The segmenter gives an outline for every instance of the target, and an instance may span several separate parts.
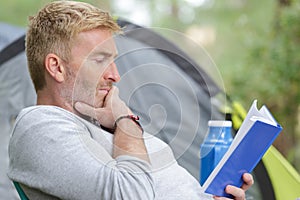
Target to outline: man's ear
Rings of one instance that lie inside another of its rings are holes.
[[[56,80],[58,82],[63,82],[65,80],[64,76],[65,70],[61,58],[56,55],[56,54],[51,53],[47,55],[45,59],[45,66],[46,70],[52,78]]]

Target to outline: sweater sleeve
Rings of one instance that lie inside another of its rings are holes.
[[[9,146],[10,164],[8,175],[11,179],[19,182],[29,187],[43,192],[61,199],[154,199],[155,195],[153,181],[151,175],[151,166],[146,162],[140,159],[130,156],[120,156],[115,159],[98,143],[92,139],[86,127],[76,117],[57,108],[48,109],[42,108],[38,108],[21,115],[17,120]]]

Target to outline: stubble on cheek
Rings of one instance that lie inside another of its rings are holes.
[[[86,103],[87,104],[93,106],[93,102],[95,101],[95,87],[93,84],[86,81],[78,77],[75,82],[74,85],[73,89],[73,93],[72,100],[73,98],[73,103],[80,102]]]

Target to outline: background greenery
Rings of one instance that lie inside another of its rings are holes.
[[[275,142],[276,146],[300,172],[300,128],[299,124],[300,84],[300,6],[299,1],[283,0],[203,0],[128,0],[124,1],[116,0],[86,0],[86,1],[110,11],[114,14],[126,18],[142,25],[167,28],[179,31],[188,35],[205,48],[214,61],[220,72],[227,92],[232,98],[241,102],[247,109],[255,97],[270,108],[276,119],[283,125],[284,131]],[[27,16],[32,15],[49,0],[1,0],[0,7],[0,21],[25,27],[27,23]],[[146,18],[139,18],[132,14],[138,11],[147,14]]]

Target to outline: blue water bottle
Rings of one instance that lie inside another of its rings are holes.
[[[203,185],[206,180],[215,167],[221,159],[228,149],[232,141],[232,136],[231,132],[232,122],[230,121],[226,121],[210,120],[208,123],[208,132],[206,137],[200,149],[200,184]]]

